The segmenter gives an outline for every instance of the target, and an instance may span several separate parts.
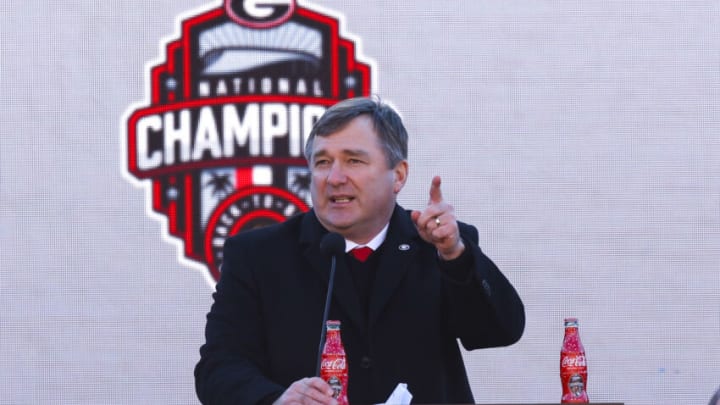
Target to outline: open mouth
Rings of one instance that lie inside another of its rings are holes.
[[[330,201],[334,203],[341,204],[345,204],[350,202],[355,199],[354,198],[346,196],[338,196],[334,197],[330,197]]]

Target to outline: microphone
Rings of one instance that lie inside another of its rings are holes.
[[[320,243],[320,248],[322,252],[329,256],[334,256],[340,254],[344,254],[346,246],[344,237],[337,233],[327,233],[322,239]]]
[[[323,253],[331,257],[331,263],[328,286],[326,299],[321,327],[321,331],[317,359],[316,376],[320,376],[321,357],[323,348],[325,341],[325,330],[328,317],[332,294],[336,267],[336,257],[339,255],[344,254],[345,248],[345,240],[339,233],[327,233],[322,239],[320,243],[320,248]]]

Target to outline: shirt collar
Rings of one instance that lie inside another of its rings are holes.
[[[374,251],[376,251],[384,241],[386,238],[389,226],[389,222],[376,236],[367,243],[363,245],[358,244],[350,240],[346,239],[345,242],[346,247],[345,250],[346,253],[357,247],[364,246],[370,247]]]

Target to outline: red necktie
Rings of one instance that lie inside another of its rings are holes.
[[[370,255],[372,254],[373,250],[373,249],[367,246],[363,246],[361,247],[357,247],[351,250],[351,252],[350,252],[355,258],[356,259],[361,262],[365,262]]]

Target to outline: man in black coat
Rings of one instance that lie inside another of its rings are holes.
[[[523,304],[511,284],[479,248],[477,228],[457,221],[452,206],[442,199],[439,176],[431,180],[429,204],[423,211],[406,211],[395,202],[408,177],[407,133],[398,114],[391,107],[369,97],[342,101],[329,109],[314,126],[304,150],[312,172],[311,192],[314,209],[276,225],[239,234],[225,241],[222,271],[206,326],[206,342],[201,349],[201,359],[195,370],[196,390],[200,401],[207,404],[336,404],[331,387],[314,374],[331,259],[319,249],[320,240],[329,232],[337,232],[346,239],[346,253],[358,246],[369,246],[375,251],[363,262],[348,254],[339,258],[329,319],[340,320],[349,369],[348,397],[351,404],[372,404],[384,401],[399,382],[406,383],[415,403],[474,403],[457,340],[467,349],[509,345],[521,339],[525,321]]]

